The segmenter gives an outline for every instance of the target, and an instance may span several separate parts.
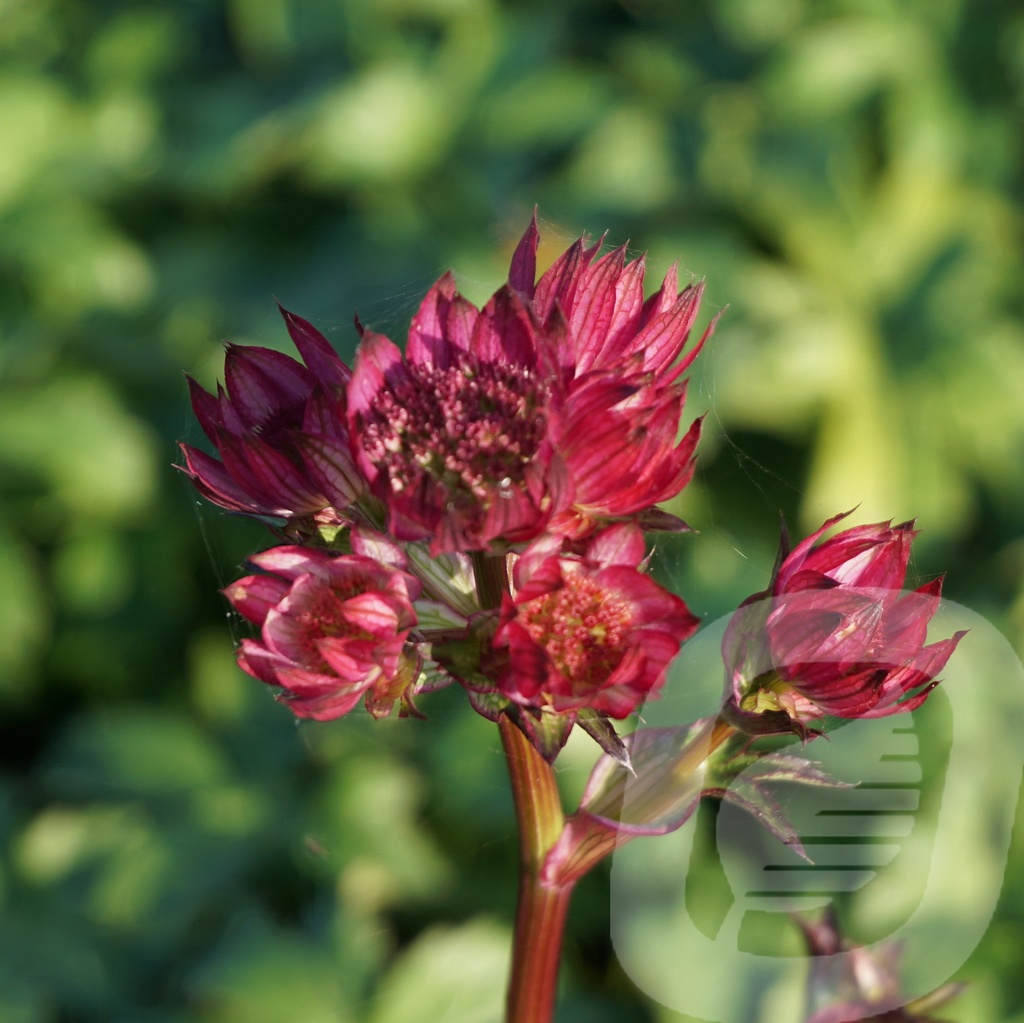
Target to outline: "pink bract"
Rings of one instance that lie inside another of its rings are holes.
[[[375,713],[386,713],[418,675],[416,660],[405,652],[409,631],[417,624],[412,602],[419,594],[419,581],[401,569],[360,553],[334,556],[312,548],[284,545],[253,556],[250,561],[263,572],[240,579],[223,591],[236,610],[260,629],[260,638],[243,640],[238,655],[239,666],[252,676],[284,690],[279,697],[297,716],[326,720],[347,714],[365,694],[368,707]],[[359,548],[359,533],[354,534],[354,548]]]

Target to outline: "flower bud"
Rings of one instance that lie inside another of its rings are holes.
[[[769,589],[746,600],[730,620],[722,645],[730,692],[726,710],[736,724],[748,732],[805,731],[804,724],[825,715],[847,718],[871,718],[912,710],[923,703],[963,633],[929,645],[926,641],[927,628],[940,605],[941,579],[909,592],[902,589],[915,533],[910,522],[895,526],[885,523],[854,527],[822,541],[825,531],[844,516],[836,516],[789,552],[784,545]]]

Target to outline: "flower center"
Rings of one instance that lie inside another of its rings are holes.
[[[632,617],[628,603],[579,571],[565,569],[565,587],[527,602],[519,608],[520,620],[534,641],[542,647],[560,674],[577,690],[603,685],[622,660],[631,632]]]
[[[300,662],[310,670],[325,674],[335,674],[319,650],[319,641],[329,638],[356,639],[373,639],[372,635],[357,625],[345,614],[344,605],[351,597],[365,591],[365,587],[353,582],[346,586],[332,586],[321,591],[313,602],[295,615],[299,633],[298,642],[303,654]]]
[[[363,428],[364,443],[371,461],[388,472],[393,493],[421,484],[425,476],[444,484],[456,499],[460,495],[485,500],[495,489],[521,485],[527,465],[535,456],[544,437],[545,421],[538,411],[546,396],[533,371],[519,365],[465,362],[446,368],[424,365],[409,365],[410,378],[378,393],[373,410],[366,415]]]

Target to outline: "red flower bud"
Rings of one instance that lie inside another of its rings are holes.
[[[848,718],[871,718],[912,710],[922,704],[963,634],[926,645],[927,628],[940,605],[941,579],[909,592],[903,589],[914,531],[911,523],[856,526],[822,541],[825,531],[845,516],[836,516],[787,554],[784,547],[769,590],[746,600],[730,621],[722,644],[731,690],[729,709],[741,726],[752,731],[773,731],[772,721],[786,728],[826,715]]]
[[[355,468],[344,423],[344,390],[351,373],[321,333],[305,320],[281,309],[289,332],[306,365],[276,351],[254,346],[228,346],[225,367],[225,386],[213,396],[189,378],[193,409],[202,428],[221,456],[221,461],[187,444],[180,444],[185,461],[183,469],[204,497],[228,510],[251,515],[290,519],[314,515],[333,505],[337,513],[354,503],[367,486]]]

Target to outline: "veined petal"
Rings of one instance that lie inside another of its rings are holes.
[[[296,437],[295,444],[302,456],[310,477],[334,508],[342,510],[354,504],[367,489],[367,482],[355,462],[348,443],[336,438],[312,434],[303,434]]]
[[[373,407],[374,398],[386,383],[393,386],[397,378],[408,378],[408,371],[403,362],[401,352],[395,344],[383,335],[368,330],[363,333],[361,342],[356,354],[353,376],[348,386],[348,409],[351,430],[351,418]]]
[[[618,523],[607,528],[595,537],[589,548],[589,556],[602,567],[609,567],[614,565],[627,566],[634,570],[644,557],[646,546],[642,531],[634,523]]]
[[[535,329],[527,307],[519,296],[507,286],[498,291],[484,307],[475,325],[472,340],[473,353],[482,361],[496,363],[509,363],[520,366],[535,366],[536,360]]]
[[[604,256],[582,274],[571,305],[567,310],[570,328],[577,354],[576,363],[578,373],[586,372],[596,363],[606,342],[611,327],[617,299],[616,286],[623,272],[624,262],[624,248],[620,248]]]
[[[704,288],[703,282],[686,288],[674,303],[666,311],[655,314],[632,338],[627,351],[642,353],[644,370],[656,373],[664,372],[674,363],[681,353],[697,315]],[[687,354],[683,370],[694,360],[706,338],[702,337],[701,342]]]
[[[404,627],[394,602],[379,592],[368,592],[356,595],[345,601],[342,610],[345,618],[359,628],[373,635],[384,636],[388,634],[394,635]]]
[[[304,575],[313,575],[322,580],[326,580],[330,577],[328,571],[334,559],[332,556],[315,548],[298,545],[286,545],[272,548],[249,556],[248,562],[265,571],[281,577],[288,582],[294,582]]]
[[[533,298],[533,306],[542,322],[547,320],[557,302],[565,309],[571,308],[572,301],[580,279],[581,270],[589,264],[592,252],[585,253],[585,239],[581,238],[555,260],[537,283]]]
[[[219,445],[224,463],[233,476],[252,480],[258,493],[272,496],[293,515],[311,514],[321,510],[327,505],[326,498],[290,458],[256,436],[232,437],[222,434]]]
[[[428,364],[446,368],[450,365],[451,340],[447,336],[447,328],[450,310],[456,294],[456,286],[454,277],[449,270],[428,291],[411,322],[406,350],[406,356],[411,364]]]
[[[539,235],[537,224],[537,212],[535,208],[528,227],[518,244],[512,258],[508,280],[509,286],[526,300],[532,300],[535,292],[536,258]]]
[[[308,321],[290,312],[278,302],[278,307],[284,319],[289,334],[304,362],[319,383],[334,390],[343,390],[351,377],[351,371],[341,359],[323,334]]]
[[[201,451],[183,443],[179,445],[185,459],[185,466],[180,468],[189,475],[198,491],[210,501],[225,509],[246,514],[279,517],[286,517],[291,509],[282,507],[271,496],[261,500],[239,484],[222,463]]]
[[[314,383],[312,376],[304,366],[280,352],[255,346],[243,346],[231,344],[227,346],[225,365],[225,382],[232,406],[248,428],[259,428],[278,408],[303,407]]]

